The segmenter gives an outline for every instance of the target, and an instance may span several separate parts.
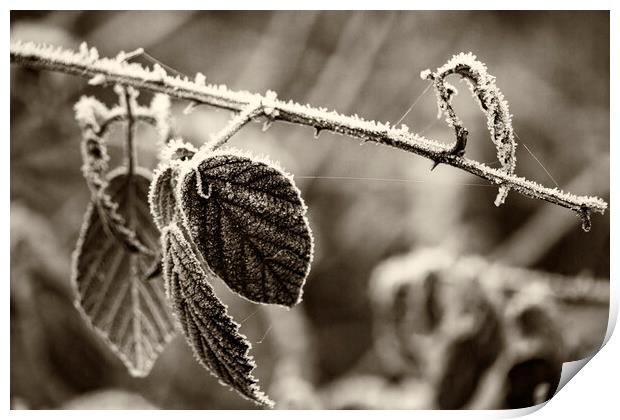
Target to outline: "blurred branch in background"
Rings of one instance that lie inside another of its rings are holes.
[[[591,326],[584,323],[576,328],[561,321],[570,313],[561,304],[576,301],[593,303],[606,313],[609,296],[608,282],[599,280],[574,280],[532,271],[490,264],[480,257],[457,256],[441,249],[426,249],[390,259],[378,266],[374,272],[369,291],[375,318],[376,350],[388,373],[397,377],[418,377],[434,383],[435,406],[442,408],[511,408],[524,407],[545,401],[553,395],[559,379],[562,363],[586,356],[587,352],[577,355],[575,349],[585,350],[581,343],[591,340]],[[574,294],[564,293],[573,288]]]

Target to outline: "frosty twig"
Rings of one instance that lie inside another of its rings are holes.
[[[163,93],[175,98],[207,104],[216,107],[241,112],[247,109],[250,104],[261,103],[264,115],[269,109],[269,119],[275,121],[282,121],[314,127],[317,132],[324,130],[401,149],[430,159],[437,163],[453,166],[480,177],[504,189],[510,189],[531,198],[543,200],[575,211],[582,217],[586,229],[589,225],[589,217],[592,212],[603,213],[607,207],[607,203],[598,197],[573,195],[554,188],[549,188],[501,169],[492,168],[484,164],[450,152],[453,148],[412,132],[404,125],[393,127],[386,123],[365,120],[357,116],[346,116],[335,111],[279,100],[273,94],[265,96],[244,91],[233,91],[222,85],[207,85],[200,73],[194,81],[176,76],[171,76],[157,63],[151,70],[138,64],[125,62],[122,54],[115,58],[100,58],[96,49],[87,47],[84,43],[78,52],[49,46],[19,42],[11,44],[11,62],[29,67],[63,72],[89,78],[94,83],[119,83],[126,86]]]
[[[264,111],[262,106],[259,102],[254,104],[250,104],[244,109],[237,116],[230,120],[228,124],[224,128],[214,135],[212,141],[204,146],[209,150],[213,150],[218,148],[224,144],[237,132],[246,124],[256,117],[260,116]]]

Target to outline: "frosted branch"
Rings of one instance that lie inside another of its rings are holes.
[[[215,150],[223,145],[246,124],[263,113],[263,106],[259,101],[254,103],[250,104],[231,120],[228,123],[225,127],[215,134],[211,142],[207,143],[203,147],[209,150]]]
[[[450,152],[452,148],[412,132],[405,126],[393,127],[388,123],[365,120],[357,116],[347,116],[334,111],[277,99],[273,94],[261,95],[243,91],[233,91],[222,85],[206,84],[203,76],[192,81],[185,77],[171,76],[157,63],[151,70],[136,63],[128,63],[116,58],[100,58],[96,50],[83,45],[79,52],[31,43],[11,43],[11,62],[28,67],[62,72],[88,78],[103,83],[115,83],[166,94],[172,97],[239,112],[247,109],[250,104],[261,103],[265,113],[273,120],[309,126],[318,131],[324,130],[401,149],[430,159],[437,163],[453,166],[480,177],[498,186],[503,186],[531,198],[543,200],[575,211],[582,217],[586,229],[591,212],[602,213],[607,209],[607,203],[598,197],[573,195],[554,188],[547,188],[537,183]]]

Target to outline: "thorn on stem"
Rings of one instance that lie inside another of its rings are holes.
[[[186,107],[184,108],[183,113],[185,115],[189,115],[194,109],[200,105],[200,103],[196,101],[190,101]]]
[[[145,281],[149,281],[158,278],[162,273],[162,264],[161,257],[157,256],[153,262],[149,267],[145,275],[144,279]]]
[[[592,226],[591,221],[591,212],[589,208],[585,207],[583,207],[581,211],[579,213],[581,220],[582,224],[582,228],[585,232],[589,232],[590,231]]]
[[[505,203],[510,188],[504,184],[500,184],[498,193],[494,202],[495,206],[498,207]]]
[[[441,163],[437,160],[433,161],[433,164],[430,170],[431,171],[432,171]]]
[[[468,130],[464,127],[460,126],[456,126],[456,136],[457,138],[453,148],[450,154],[461,157],[464,156],[468,137]]]
[[[263,123],[262,127],[262,131],[265,132],[270,128],[274,121],[267,117],[267,118]]]

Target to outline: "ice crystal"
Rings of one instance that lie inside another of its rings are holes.
[[[171,105],[169,95],[158,93],[153,96],[149,108],[149,110],[155,122],[155,126],[161,139],[165,142],[169,138],[171,129],[170,127],[171,111],[170,109]]]
[[[102,125],[109,119],[110,111],[105,105],[94,97],[82,96],[74,106],[75,116],[77,123],[83,130],[90,129],[97,133],[100,130]]]
[[[195,74],[194,82],[198,85],[206,85],[206,76],[200,72],[199,72]]]
[[[99,74],[97,75],[96,75],[90,79],[89,78],[88,84],[92,86],[97,86],[105,83],[106,81],[105,75]]]

